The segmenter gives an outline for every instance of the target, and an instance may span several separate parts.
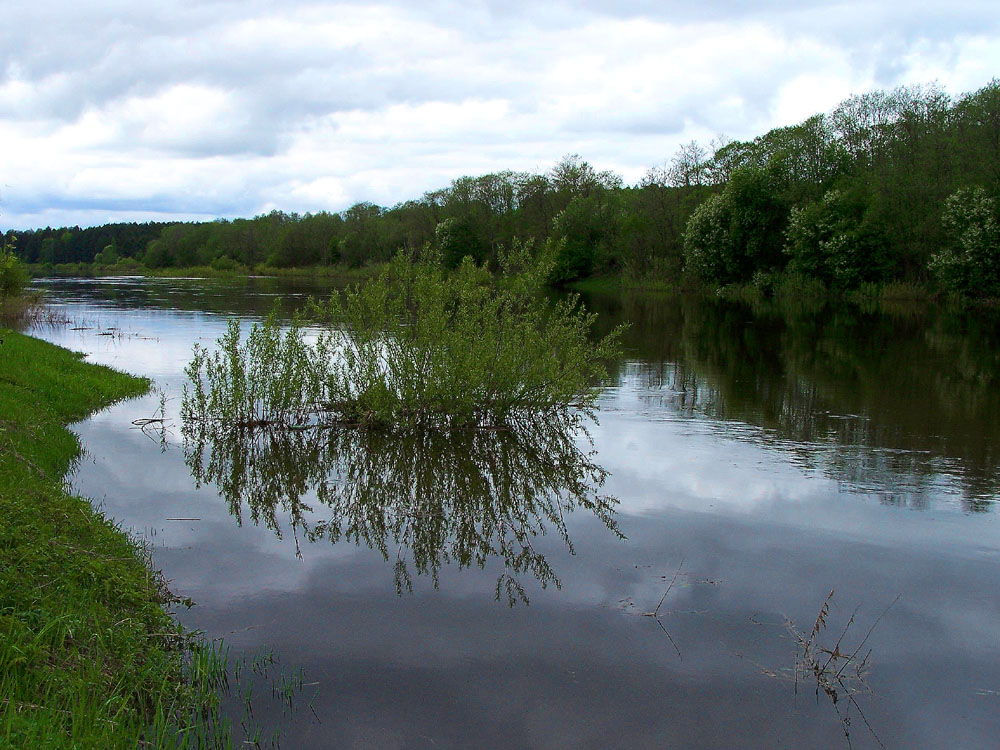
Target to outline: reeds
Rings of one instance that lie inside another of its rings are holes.
[[[877,626],[899,598],[898,595],[873,622],[861,640],[852,648],[845,644],[858,612],[856,607],[832,647],[820,645],[819,638],[826,628],[835,591],[831,590],[821,607],[811,629],[807,635],[799,632],[789,620],[785,625],[798,644],[793,677],[797,695],[800,675],[815,680],[815,694],[818,702],[821,693],[829,698],[840,720],[848,747],[852,747],[851,733],[851,710],[855,710],[880,747],[886,748],[869,722],[855,696],[868,688],[865,679],[870,666],[871,649],[865,650],[870,637]]]

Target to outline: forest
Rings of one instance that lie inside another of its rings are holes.
[[[91,263],[131,270],[209,266],[223,272],[340,265],[353,268],[386,262],[400,251],[413,254],[430,244],[451,267],[467,256],[494,267],[503,250],[516,242],[551,243],[558,257],[549,282],[556,285],[597,276],[617,276],[633,283],[745,285],[767,290],[793,278],[838,291],[896,282],[979,296],[1000,296],[1000,78],[977,91],[953,98],[936,85],[911,86],[850,96],[831,111],[743,142],[718,138],[707,146],[690,141],[663,165],[651,168],[637,185],[625,186],[619,174],[597,170],[578,155],[566,156],[545,174],[508,171],[455,179],[449,186],[388,208],[363,202],[342,211],[300,215],[275,211],[252,218],[195,223],[130,223],[12,232],[20,258],[43,269],[69,263]]]

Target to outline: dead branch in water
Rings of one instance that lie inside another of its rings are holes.
[[[677,654],[679,659],[683,658],[679,648],[660,618],[660,609],[673,587],[681,572],[684,560],[682,559],[664,593],[661,597],[656,607],[652,611],[637,613],[630,613],[640,616],[653,618],[667,637]]]
[[[645,616],[651,616],[657,619],[659,610],[667,596],[672,588],[678,577],[682,568],[684,560],[682,559],[675,573],[662,597],[661,598],[656,607],[652,612],[642,613]]]

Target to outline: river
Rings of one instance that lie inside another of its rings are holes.
[[[159,393],[117,405],[73,427],[86,447],[71,484],[124,526],[147,539],[174,592],[196,603],[176,613],[183,623],[229,643],[233,655],[273,652],[272,674],[296,674],[291,706],[265,694],[268,681],[257,680],[253,718],[289,748],[995,747],[1000,733],[1000,315],[994,312],[813,305],[798,310],[758,309],[711,300],[635,295],[587,296],[603,330],[628,320],[624,357],[599,399],[598,422],[573,438],[576,453],[542,435],[509,445],[488,435],[432,446],[390,440],[323,445],[265,446],[248,458],[227,453],[199,472],[180,435],[180,395],[193,343],[211,346],[233,316],[257,321],[277,304],[284,315],[323,286],[276,280],[99,279],[38,281],[64,323],[37,324],[30,333],[154,381],[166,401],[162,416]],[[522,496],[573,481],[548,470],[574,463],[601,469],[588,501],[570,491],[546,511]],[[467,479],[499,456],[506,469],[482,487]],[[238,726],[244,702],[233,698],[226,704]],[[132,421],[160,416],[165,420],[142,431]],[[809,638],[822,610],[825,626]],[[413,511],[414,497],[433,511]]]

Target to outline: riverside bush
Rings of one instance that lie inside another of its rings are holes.
[[[254,326],[242,343],[239,324],[233,321],[214,355],[197,346],[187,371],[191,384],[185,391],[183,410],[187,422],[220,422],[236,426],[301,425],[315,421],[390,425],[402,422],[449,426],[501,425],[516,410],[542,411],[570,406],[590,407],[597,395],[596,387],[607,375],[604,363],[616,354],[620,329],[594,343],[589,336],[595,316],[584,311],[575,295],[553,303],[539,293],[553,265],[550,246],[533,259],[530,245],[519,244],[502,256],[500,271],[495,277],[468,257],[450,273],[439,256],[428,251],[415,262],[398,255],[377,278],[310,305],[312,319],[327,324],[309,344],[300,318],[283,332],[275,317]]]
[[[945,289],[977,296],[1000,296],[1000,210],[996,201],[981,187],[959,189],[946,200],[942,219],[947,241],[945,247],[931,258],[928,267]]]
[[[5,242],[0,249],[0,301],[21,296],[28,281],[28,276],[23,266],[13,252],[13,241]]]

